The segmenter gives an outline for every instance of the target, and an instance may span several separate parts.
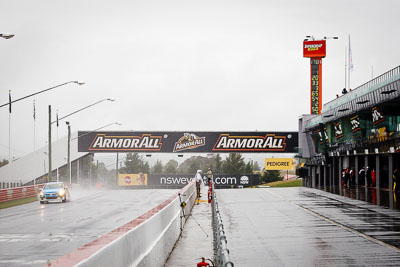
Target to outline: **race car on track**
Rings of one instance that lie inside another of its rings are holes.
[[[39,194],[39,198],[40,204],[42,204],[46,202],[57,200],[61,200],[63,202],[69,201],[70,199],[70,194],[67,186],[62,182],[51,182],[45,184]]]

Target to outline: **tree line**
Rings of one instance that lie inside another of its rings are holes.
[[[159,160],[151,167],[142,155],[138,153],[128,153],[124,161],[124,166],[119,169],[119,173],[136,173],[140,172],[149,173],[175,173],[194,174],[198,170],[205,172],[210,168],[212,169],[213,173],[240,174],[247,174],[260,170],[258,163],[250,161],[246,163],[243,157],[240,153],[231,153],[223,160],[220,154],[210,156],[192,156],[180,164],[176,160],[170,159],[165,165]]]
[[[281,171],[273,170],[268,171],[264,170],[260,171],[260,168],[257,162],[248,161],[247,164],[240,153],[231,153],[224,159],[218,154],[206,157],[202,156],[192,156],[180,164],[175,159],[170,159],[165,165],[159,160],[152,166],[150,166],[143,156],[138,153],[128,153],[124,161],[124,167],[119,168],[119,173],[135,173],[142,172],[151,174],[152,173],[187,174],[195,174],[198,170],[202,170],[205,174],[210,167],[214,174],[230,174],[235,175],[260,173],[260,183],[266,183],[283,180],[283,177],[280,172]]]

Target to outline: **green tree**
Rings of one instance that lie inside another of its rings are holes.
[[[193,172],[195,173],[198,169],[205,170],[209,168],[213,168],[214,158],[214,157],[193,156],[192,156],[183,162],[182,162],[179,167],[180,172],[183,173],[192,174]]]
[[[163,167],[162,162],[159,160],[158,159],[152,168],[151,167],[151,172],[154,173],[162,173]]]
[[[150,168],[148,163],[143,159],[143,156],[138,154],[139,153],[128,153],[126,156],[125,163],[125,167],[124,167],[120,169],[120,173],[129,173],[133,174],[141,172],[148,173],[149,173]]]
[[[253,165],[253,171],[259,171],[260,170],[260,166],[259,166],[258,162],[254,162]]]
[[[246,164],[246,165],[244,169],[244,173],[246,174],[250,174],[253,173],[253,167],[250,161]]]
[[[268,183],[278,181],[282,181],[283,179],[282,175],[281,175],[280,171],[276,170],[266,170],[268,171],[264,171],[264,172],[260,179],[262,183]]]
[[[193,174],[197,172],[197,169],[198,171],[201,167],[201,165],[199,161],[192,161],[192,162],[188,170],[189,175],[190,174]]]
[[[239,153],[230,153],[228,157],[225,160],[222,165],[223,172],[227,174],[242,174],[244,171],[245,165],[244,160],[241,154]]]
[[[115,173],[115,169],[110,171],[108,170],[103,162],[99,162],[96,167],[96,169],[97,181],[109,184],[115,184],[116,180]]]
[[[177,173],[178,166],[178,162],[176,160],[170,159],[172,160],[169,160],[165,166],[165,173]]]
[[[221,157],[219,153],[218,152],[215,158],[215,166],[213,170],[213,173],[217,174],[221,174],[222,172],[222,168],[223,162]]]

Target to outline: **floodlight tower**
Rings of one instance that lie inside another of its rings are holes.
[[[310,58],[310,70],[311,74],[310,77],[311,81],[310,104],[310,114],[321,114],[322,104],[322,60],[326,55],[326,39],[338,39],[338,37],[325,37],[320,40],[316,40],[314,36],[306,36],[303,42],[303,57]]]

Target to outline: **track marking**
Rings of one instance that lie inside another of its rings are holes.
[[[290,203],[291,204],[304,210],[319,218],[324,220],[327,222],[337,226],[352,233],[360,236],[368,240],[376,243],[382,246],[384,246],[392,249],[398,252],[400,252],[400,248],[394,246],[386,243],[377,239],[373,237],[356,230],[343,224],[333,220],[327,217],[309,209],[293,202],[293,201],[286,199],[275,193],[274,193],[267,189],[262,189],[269,193],[282,200]],[[335,200],[339,202],[341,201]]]

